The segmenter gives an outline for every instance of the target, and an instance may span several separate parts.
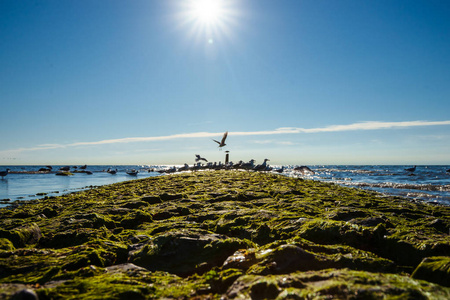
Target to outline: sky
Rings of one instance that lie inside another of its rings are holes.
[[[193,164],[196,153],[212,161],[224,161],[225,150],[229,151],[232,162],[255,160],[259,163],[267,157],[272,165],[291,164],[450,164],[450,2],[430,0],[327,1],[319,0],[106,0],[0,0],[0,165],[95,164]],[[229,133],[222,151],[212,139],[220,140],[224,132]]]

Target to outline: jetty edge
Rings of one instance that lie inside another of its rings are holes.
[[[225,170],[175,174],[123,182],[56,197],[49,197],[12,209],[0,208],[0,300],[27,296],[39,299],[347,299],[450,299],[450,207],[416,202],[398,197],[388,197],[378,193],[321,182],[266,173]]]

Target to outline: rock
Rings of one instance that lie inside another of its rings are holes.
[[[0,208],[0,299],[10,299],[17,291],[32,287],[40,298],[51,299],[170,299],[378,299],[384,298],[413,299],[450,299],[450,291],[445,280],[448,276],[450,207],[413,202],[399,197],[388,197],[372,192],[315,181],[294,179],[278,175],[235,171],[206,171],[147,178],[93,188],[85,191],[29,202],[15,203],[15,208]]]
[[[37,300],[39,299],[37,295],[33,290],[29,289],[24,289],[19,291],[14,294],[11,300]]]
[[[0,238],[0,250],[7,251],[11,251],[15,250],[15,248],[12,242],[8,239],[4,238]]]
[[[152,271],[161,270],[184,276],[191,274],[197,271],[197,266],[203,263],[207,263],[209,269],[215,266],[222,265],[226,258],[232,254],[237,250],[243,248],[247,248],[252,245],[248,242],[230,238],[225,236],[201,231],[184,231],[174,231],[161,234],[150,241],[139,251],[133,253],[129,261]],[[205,270],[205,264],[201,269]]]
[[[141,198],[141,200],[147,202],[149,204],[155,204],[162,203],[162,201],[160,197],[156,196],[145,196]]]
[[[432,227],[439,231],[443,233],[450,234],[450,228],[449,223],[448,223],[441,219],[438,218],[428,223],[428,226]]]
[[[439,284],[443,286],[450,287],[450,257],[446,256],[442,256],[438,257],[428,257],[423,260],[414,271],[411,277],[415,279],[420,279]]]
[[[136,210],[126,215],[120,222],[120,226],[121,226],[128,229],[133,229],[138,227],[144,223],[153,221],[152,215],[148,213],[141,210]]]
[[[288,273],[296,271],[304,271],[321,269],[326,267],[326,263],[320,260],[318,256],[311,253],[295,245],[290,244],[286,244],[278,247],[272,251],[268,252],[266,259],[261,262],[262,265],[267,265],[270,267],[264,270],[262,274],[275,274]]]
[[[148,206],[149,205],[148,202],[142,201],[132,201],[128,202],[124,205],[123,206],[124,208],[135,209]]]
[[[131,263],[124,263],[126,264],[121,264],[108,267],[106,267],[106,269],[109,273],[113,274],[117,273],[121,273],[138,272],[143,271],[148,272],[148,270],[144,268],[137,266]]]
[[[29,225],[16,228],[10,231],[0,229],[0,238],[5,238],[12,242],[13,246],[17,248],[23,247],[28,244],[34,244],[38,242],[42,236],[41,231],[39,227],[35,222]]]

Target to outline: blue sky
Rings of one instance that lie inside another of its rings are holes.
[[[224,154],[211,139],[218,139],[228,130],[227,145],[232,161],[269,158],[273,164],[450,164],[450,1],[406,1],[236,0],[220,1],[218,12],[207,20],[195,12],[195,0],[76,1],[72,0],[30,1],[0,0],[0,165],[23,164],[170,164],[194,163],[194,154],[200,154],[212,161],[223,161]]]

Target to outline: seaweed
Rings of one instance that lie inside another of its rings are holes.
[[[376,193],[322,182],[285,177],[277,174],[223,170],[175,174],[129,181],[56,197],[49,197],[7,209],[0,209],[0,299],[9,299],[16,293],[35,293],[39,299],[77,299],[81,298],[104,299],[155,299],[160,298],[231,299],[235,298],[276,299],[408,299],[450,298],[449,269],[450,240],[449,235],[450,207],[413,202],[399,197],[386,197]]]

